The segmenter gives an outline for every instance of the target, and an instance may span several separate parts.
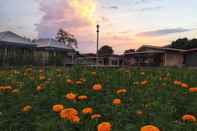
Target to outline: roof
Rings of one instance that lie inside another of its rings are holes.
[[[139,51],[143,49],[143,48],[147,48],[160,51],[166,51],[179,52],[183,52],[186,50],[172,48],[167,47],[163,47],[148,45],[144,45],[142,46],[135,51],[138,52],[150,52],[148,51]],[[132,52],[131,53],[132,55]]]
[[[52,39],[37,39],[39,40],[35,40],[34,42],[37,46],[39,48],[53,48],[65,50],[75,50],[73,48],[68,46],[61,42],[56,41],[58,40]]]
[[[16,34],[16,33],[9,31],[3,31],[5,32],[0,32],[0,41],[3,42],[10,43],[21,44],[30,45],[34,45],[31,41],[31,40]]]
[[[175,51],[180,52],[184,52],[186,50],[181,49],[171,48],[161,48],[161,49],[169,51]]]
[[[11,47],[18,48],[35,48],[36,46],[37,45],[30,44],[18,43],[10,42],[0,41],[0,47],[7,47],[7,48]]]
[[[193,48],[193,49],[186,50],[185,53],[196,52],[197,52],[197,48]]]
[[[156,46],[148,45],[144,45],[142,46],[141,47],[137,49],[137,51],[141,50],[143,48],[148,48],[162,50],[174,51],[178,51],[182,52],[186,50],[172,48],[167,47],[163,46],[165,47]]]
[[[132,54],[130,55],[135,54],[147,54],[160,53],[166,53],[163,51],[141,51],[137,52],[126,53],[123,55],[129,55]]]
[[[84,53],[86,54],[81,54],[81,56],[88,57],[94,57],[98,56],[94,53]]]

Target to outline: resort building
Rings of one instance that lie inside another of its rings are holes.
[[[124,54],[124,59],[125,63],[126,63],[131,66],[163,66],[178,67],[182,67],[184,64],[184,54],[185,50],[177,49],[162,47],[152,46],[148,45],[144,45],[137,49],[135,52],[127,53]]]
[[[197,67],[197,49],[185,50],[169,48],[169,46],[161,47],[146,45],[142,46],[136,50],[129,50],[125,51],[124,55],[116,55],[114,54],[110,56],[102,57],[97,57],[97,55],[93,53],[85,54],[79,54],[75,49],[64,44],[54,39],[39,39],[31,41],[30,39],[21,36],[17,34],[10,31],[6,31],[4,32],[0,32],[0,66],[37,65],[52,65],[63,66],[76,64],[92,66],[111,67],[129,66],[127,67],[136,66],[146,66],[157,67],[161,66],[170,67]]]
[[[193,48],[195,49],[191,49],[184,52],[184,64],[188,67],[197,67],[197,48]]]
[[[76,52],[73,48],[69,47],[64,44],[52,39],[42,39],[31,41],[31,40],[24,37],[20,36],[15,33],[8,31],[4,32],[0,32],[0,65],[3,66],[7,66],[28,65],[62,65],[71,64],[74,60],[74,56]]]
[[[93,53],[88,53],[86,54],[79,54],[81,55],[76,58],[78,59],[75,59],[75,63],[77,64],[86,65],[93,66],[97,66],[95,65],[102,67],[119,67],[121,64],[121,55],[113,55],[106,57],[97,57],[97,55]]]

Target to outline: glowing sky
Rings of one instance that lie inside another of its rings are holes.
[[[159,45],[165,45],[178,38],[185,37],[192,38],[197,37],[197,7],[197,0],[0,0],[0,31],[10,30],[27,37],[36,38],[44,37],[45,38],[54,37],[59,28],[63,28],[76,36],[79,42],[79,48],[80,52],[95,52],[96,36],[96,25],[97,23],[101,25],[101,37],[100,46],[107,44],[108,45],[112,46],[116,53],[122,53],[125,49],[136,48],[144,44]]]

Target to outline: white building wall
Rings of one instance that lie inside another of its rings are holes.
[[[171,53],[166,53],[164,56],[165,61],[164,62],[164,66],[174,66],[181,67],[183,65],[184,57],[182,54],[177,54],[173,53],[169,54]]]

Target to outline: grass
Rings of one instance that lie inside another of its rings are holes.
[[[112,131],[140,131],[140,128],[145,125],[150,124],[157,126],[162,131],[197,131],[197,123],[189,122],[183,122],[181,118],[186,114],[191,114],[197,117],[197,93],[191,93],[186,89],[174,84],[174,80],[179,80],[187,84],[191,87],[197,86],[197,70],[179,69],[156,68],[150,69],[88,69],[81,67],[75,67],[71,69],[56,68],[52,67],[50,68],[22,68],[0,69],[0,85],[5,86],[10,85],[12,88],[5,91],[0,90],[0,130],[3,131],[96,131],[99,123],[106,121],[111,123],[112,127]],[[61,119],[58,114],[52,111],[52,105],[61,103],[66,107],[64,108],[72,107],[78,110],[80,119],[79,124],[74,124],[68,121]],[[66,100],[64,97],[68,92],[72,92],[78,95],[88,95],[88,100],[82,101],[77,100],[73,101]],[[100,113],[102,117],[93,121],[89,115],[84,115],[81,112],[84,107],[92,107],[95,113]],[[92,86],[96,83],[101,83],[104,89],[100,92],[96,92],[92,90]],[[80,86],[75,84],[70,85],[66,81],[69,79],[76,81],[81,79],[80,78],[86,79]],[[122,104],[118,106],[111,105],[114,98],[119,98],[122,100]],[[127,89],[127,93],[121,95],[117,95],[116,91],[121,88]],[[33,108],[27,112],[22,112],[21,110],[25,105],[29,105]],[[37,91],[36,88],[40,84],[44,86],[44,91]],[[91,74],[96,70],[96,75]],[[144,81],[148,82],[144,84],[140,84]]]

